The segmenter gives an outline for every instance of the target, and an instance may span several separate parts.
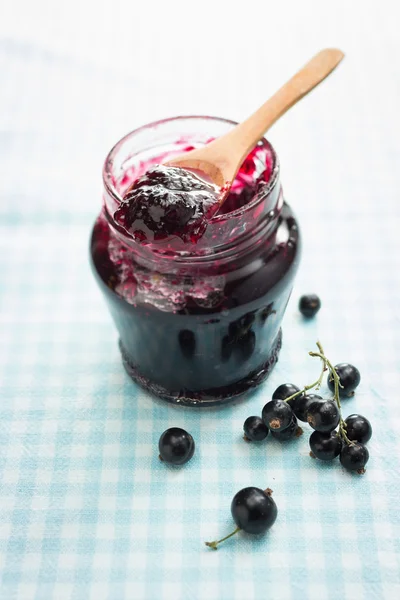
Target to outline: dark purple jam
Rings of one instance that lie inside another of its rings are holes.
[[[267,185],[271,177],[272,169],[272,162],[270,154],[266,151],[262,144],[258,144],[250,153],[241,166],[231,188],[230,193],[220,209],[219,214],[226,214],[243,207],[251,201],[258,193],[262,192],[263,188]]]
[[[174,235],[178,236],[185,242],[196,242],[203,234],[207,225],[207,221],[217,209],[219,194],[215,186],[199,178],[193,172],[180,168],[161,165],[154,165],[148,171],[133,184],[124,195],[122,203],[114,215],[115,220],[137,241],[144,243],[154,241],[162,240]]]
[[[191,171],[185,169],[157,164],[152,164],[146,172],[132,183],[124,194],[122,202],[114,214],[115,221],[135,240],[144,244],[155,242],[176,236],[187,242],[196,243],[203,236],[209,220],[217,211],[221,214],[226,214],[244,206],[267,184],[271,175],[271,163],[266,159],[270,156],[258,144],[248,156],[242,165],[227,197],[219,208],[220,191],[212,184],[199,177]],[[265,162],[261,171],[257,173],[257,165],[263,158]]]
[[[147,188],[148,174],[155,173],[158,182],[160,171],[152,165],[166,159],[156,155],[150,164],[140,164],[140,169],[119,173],[114,177],[120,197],[136,189],[140,200],[133,206],[128,201],[111,213],[103,211],[96,222],[92,233],[91,252],[94,273],[105,296],[120,336],[120,346],[124,366],[133,379],[150,392],[171,401],[193,405],[209,405],[229,400],[256,386],[266,378],[277,360],[281,342],[281,323],[290,294],[299,259],[299,234],[296,220],[289,206],[284,203],[276,165],[276,158],[270,146],[264,140],[248,157],[241,168],[220,214],[209,219],[205,234],[193,245],[189,229],[196,213],[178,215],[185,237],[176,238],[178,242],[156,239],[144,244],[135,232],[142,231],[147,238],[148,200],[142,195]],[[168,196],[188,192],[166,182],[159,190],[159,206]],[[159,221],[160,229],[152,228],[155,236],[171,233],[168,209]],[[177,215],[172,212],[171,217],[174,228]],[[151,227],[158,221],[153,214]],[[204,215],[208,212],[207,203],[205,199]]]

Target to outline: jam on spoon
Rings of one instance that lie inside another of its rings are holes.
[[[191,171],[182,168],[159,165],[154,165],[128,189],[119,208],[114,215],[116,221],[136,240],[140,242],[149,242],[161,240],[173,235],[177,235],[185,242],[195,242],[203,235],[208,221],[213,215],[218,207],[219,191],[215,185],[204,180]]]

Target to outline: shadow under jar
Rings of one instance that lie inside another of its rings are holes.
[[[202,145],[230,130],[235,122],[209,117],[179,117],[147,125],[130,133],[111,150],[104,165],[104,200],[103,209],[94,226],[91,241],[91,259],[94,273],[107,302],[119,334],[123,364],[131,377],[143,387],[161,398],[186,405],[203,406],[222,403],[241,395],[259,384],[267,377],[277,360],[281,345],[281,323],[290,295],[299,260],[300,244],[297,222],[290,208],[284,201],[280,184],[278,159],[271,145],[264,138],[244,162],[221,213],[212,218],[203,236],[195,243],[185,243],[177,236],[144,245],[137,242],[113,219],[126,189],[153,164],[165,161],[169,157]]]

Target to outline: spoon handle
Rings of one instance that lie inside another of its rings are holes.
[[[268,130],[283,114],[329,75],[345,56],[339,49],[324,49],[318,53],[300,70],[290,79],[267,101],[253,114],[227,134],[209,144],[214,146],[215,155],[226,156],[226,148],[235,149],[235,157],[231,156],[230,164],[239,166],[249,152]],[[228,174],[231,182],[236,175],[236,171]]]

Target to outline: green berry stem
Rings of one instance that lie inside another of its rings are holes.
[[[213,549],[213,550],[217,550],[218,549],[217,546],[221,543],[238,533],[242,529],[239,527],[238,526],[235,530],[228,535],[221,539],[217,541],[209,542],[205,542],[205,545]]]
[[[313,357],[317,357],[321,359],[324,363],[324,371],[329,369],[332,375],[334,382],[334,394],[333,401],[335,401],[338,407],[340,415],[339,430],[339,434],[345,442],[349,445],[355,444],[347,437],[346,429],[346,425],[342,417],[341,410],[341,405],[339,391],[339,387],[342,387],[339,377],[335,369],[332,364],[325,355],[324,351],[321,344],[317,342],[319,352],[314,352],[310,351],[309,355]]]
[[[325,358],[320,357],[323,363],[322,371],[318,379],[313,383],[304,387],[304,388],[293,394],[283,401],[287,402],[304,393],[305,393],[310,390],[315,388],[317,390],[319,389],[322,383],[325,371],[327,370]],[[320,345],[318,341],[317,344],[318,346],[322,352],[323,353],[322,347]]]

